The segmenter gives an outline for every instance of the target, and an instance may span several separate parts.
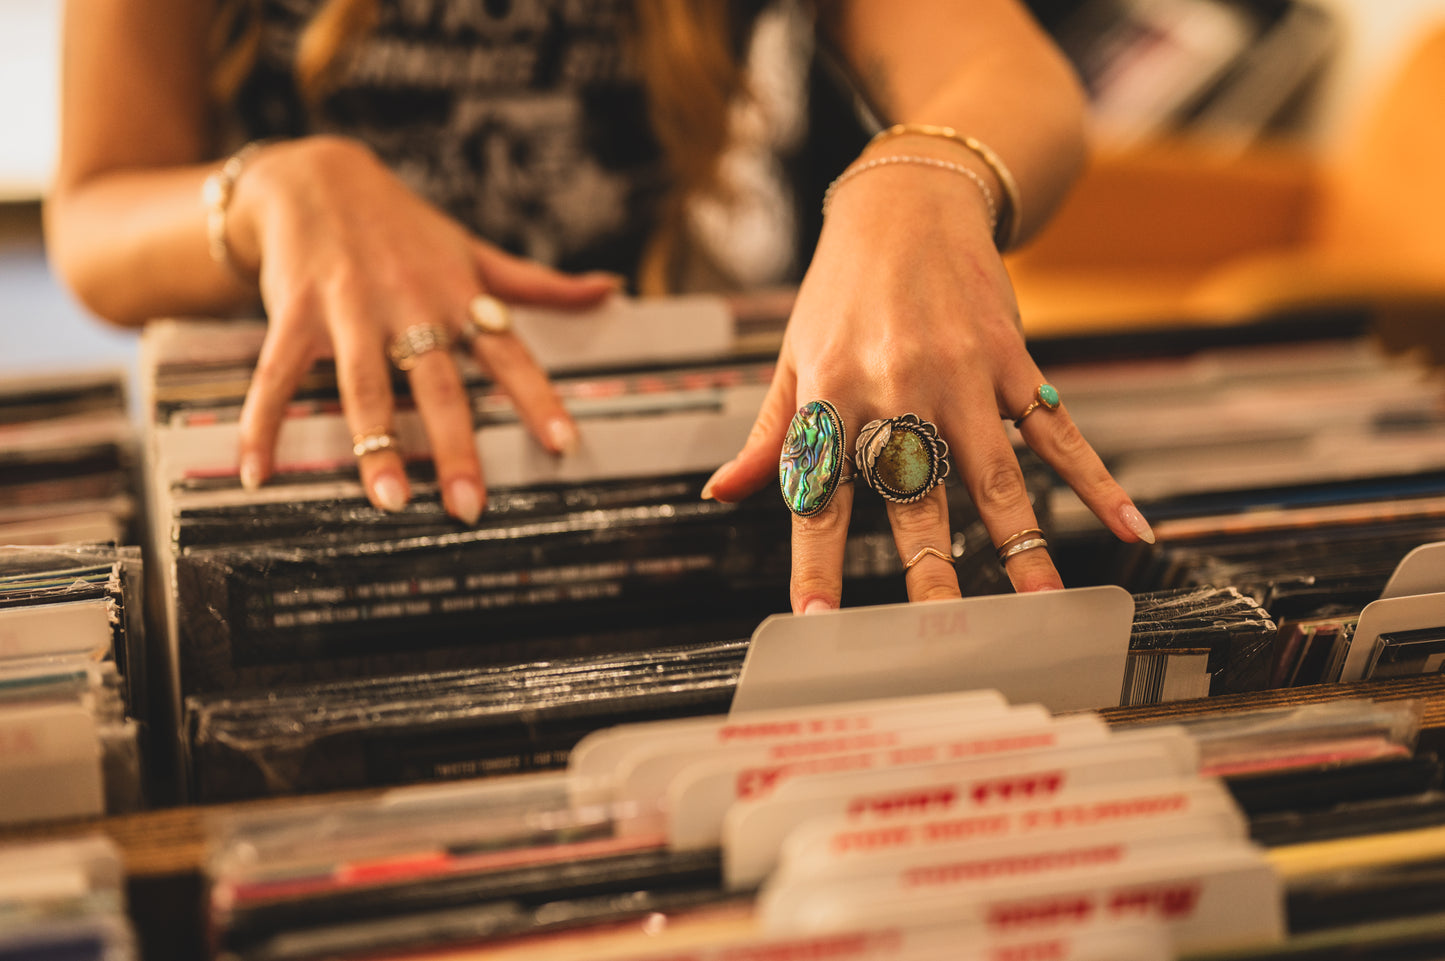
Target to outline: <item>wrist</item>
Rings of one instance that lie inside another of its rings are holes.
[[[259,275],[263,260],[267,225],[280,217],[291,215],[323,192],[328,184],[343,183],[364,173],[364,168],[380,164],[371,150],[359,141],[336,136],[314,136],[295,140],[260,143],[248,156],[240,174],[234,181],[226,214],[224,239],[233,268],[245,279],[253,280]]]

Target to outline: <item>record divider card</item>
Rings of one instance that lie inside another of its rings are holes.
[[[1040,703],[1053,712],[1107,708],[1119,705],[1134,609],[1133,596],[1116,585],[1014,595],[998,595],[914,604],[881,605],[808,615],[777,615],[767,618],[754,633],[732,705],[732,714],[823,703],[980,689],[998,689],[1010,703]]]

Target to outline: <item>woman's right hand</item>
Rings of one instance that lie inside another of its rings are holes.
[[[570,276],[508,254],[481,241],[414,194],[362,144],[336,137],[314,137],[266,145],[253,153],[236,182],[227,218],[226,241],[240,271],[256,275],[269,320],[267,333],[241,415],[241,480],[254,488],[272,473],[275,442],[285,411],[301,380],[318,358],[332,355],[347,424],[355,436],[392,431],[395,407],[388,347],[407,328],[438,324],[458,339],[471,300],[485,293],[506,302],[580,308],[597,304],[618,288],[617,278],[604,274]],[[424,423],[442,498],[448,512],[467,523],[475,522],[486,501],[483,470],[476,453],[471,404],[454,360],[446,349],[419,353],[408,375],[412,396]],[[512,400],[523,424],[547,450],[563,455],[577,445],[577,429],[541,368],[514,333],[481,333],[473,337],[471,353]],[[401,510],[411,495],[400,455],[392,448],[362,455],[360,474],[371,503],[387,511]]]

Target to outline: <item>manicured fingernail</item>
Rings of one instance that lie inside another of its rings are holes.
[[[1119,516],[1125,526],[1141,540],[1150,544],[1154,544],[1156,540],[1155,535],[1147,521],[1135,506],[1131,504],[1127,504],[1120,509]]]
[[[459,519],[468,524],[474,524],[480,515],[482,507],[481,490],[473,480],[463,478],[452,482],[448,489],[450,511]]]
[[[546,429],[549,440],[555,453],[562,455],[569,455],[575,452],[580,442],[580,437],[576,427],[571,421],[563,418],[557,418],[549,423]]]
[[[704,484],[700,494],[701,499],[708,500],[715,499],[713,489],[715,484],[719,477],[729,471],[736,462],[736,458],[726,463],[718,468]]]
[[[254,492],[260,487],[263,481],[263,475],[259,458],[253,455],[248,455],[242,458],[239,471],[240,483],[246,491]]]
[[[394,513],[402,511],[405,507],[407,499],[406,491],[399,478],[391,474],[382,474],[373,481],[372,488],[372,496],[374,500],[383,510]]]
[[[814,598],[808,602],[803,611],[804,616],[829,611],[834,609],[830,603],[826,600],[821,598]]]

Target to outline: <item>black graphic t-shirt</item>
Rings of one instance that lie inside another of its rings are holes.
[[[364,140],[409,186],[481,236],[517,254],[569,270],[602,269],[632,275],[667,182],[659,148],[648,123],[643,88],[626,58],[624,40],[631,28],[628,0],[381,0],[377,26],[357,44],[333,92],[313,108],[297,94],[293,71],[297,38],[324,0],[262,0],[263,31],[258,62],[238,96],[237,112],[243,135],[250,139],[333,133]]]

